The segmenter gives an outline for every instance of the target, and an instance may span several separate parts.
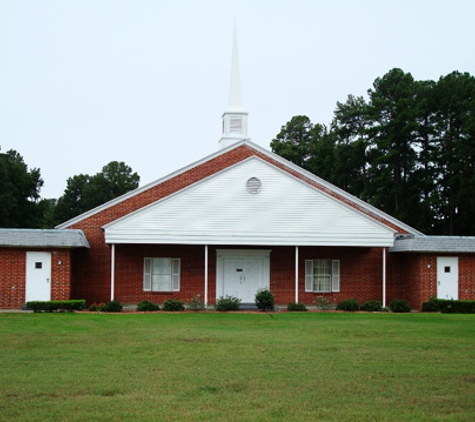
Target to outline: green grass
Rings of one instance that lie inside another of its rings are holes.
[[[108,315],[84,314],[0,314],[0,421],[316,421],[475,421],[475,315],[310,313],[300,314],[231,314],[205,313]]]

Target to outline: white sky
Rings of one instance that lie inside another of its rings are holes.
[[[221,116],[228,102],[232,44],[233,20],[237,20],[240,68],[243,106],[249,111],[249,134],[254,142],[266,148],[285,123],[297,114],[305,114],[315,123],[330,123],[337,100],[344,102],[349,94],[365,95],[375,79],[396,66],[412,74],[416,80],[435,79],[456,70],[475,74],[475,2],[471,0],[390,0],[249,0],[0,0],[0,146],[2,151],[17,149],[30,168],[40,168],[45,184],[41,195],[47,199],[62,196],[67,178],[82,173],[95,174],[111,161],[124,161],[141,176],[142,186],[217,151],[221,132]]]

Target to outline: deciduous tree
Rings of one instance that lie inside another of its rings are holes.
[[[133,172],[131,168],[123,162],[113,161],[103,167],[102,171],[92,176],[85,174],[79,174],[68,179],[66,188],[64,194],[60,197],[56,206],[55,215],[55,219],[59,222],[66,221],[91,209],[130,191],[138,187],[140,179],[137,173]]]
[[[40,205],[40,192],[43,182],[39,169],[34,168],[30,170],[20,154],[14,150],[10,150],[5,153],[0,153],[0,227],[9,228],[42,228],[42,209]]]

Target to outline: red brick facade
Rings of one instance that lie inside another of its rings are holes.
[[[102,227],[106,224],[169,195],[252,156],[256,156],[284,170],[344,202],[348,200],[311,179],[247,145],[243,145],[193,167],[138,194],[122,201],[84,219],[69,227],[83,230],[91,246],[91,250],[75,250],[73,258],[73,276],[72,295],[76,298],[84,298],[89,302],[103,302],[111,299],[111,247],[105,244]],[[203,295],[204,283],[204,247],[163,245],[145,246],[116,245],[115,298],[125,302],[136,302],[146,299],[162,302],[171,296],[187,301],[197,294]],[[357,297],[362,300],[381,299],[382,291],[382,249],[357,248],[306,248],[302,248],[299,266],[300,282],[299,300],[311,304],[317,295],[304,292],[304,265],[305,259],[325,258],[342,260],[342,291],[329,297],[336,302],[344,298]],[[179,257],[182,261],[182,288],[180,292],[167,294],[143,292],[142,284],[143,270],[143,260],[145,256]],[[293,248],[275,247],[271,255],[271,287],[279,304],[295,300],[295,268]],[[209,248],[209,287],[208,298],[210,303],[214,302],[216,295],[216,255],[215,248]],[[364,210],[367,214],[395,229],[394,224]],[[351,203],[356,209],[363,210],[358,205]],[[404,229],[398,228],[398,232],[403,233]]]
[[[266,161],[375,219],[400,233],[407,233],[406,229],[386,219],[317,181],[263,152],[255,149],[248,144],[242,144],[162,181],[140,191],[85,215],[66,227],[83,230],[91,249],[74,249],[70,251],[52,251],[52,299],[86,299],[87,303],[108,301],[111,297],[111,246],[105,243],[103,226],[210,176],[250,157],[256,156]],[[161,303],[170,297],[188,301],[197,295],[204,296],[205,246],[179,245],[120,245],[115,245],[115,279],[114,298],[122,302],[136,303],[146,299]],[[343,299],[356,298],[361,302],[369,300],[383,300],[383,249],[366,247],[300,247],[298,269],[298,300],[310,306],[319,295],[337,303]],[[419,308],[422,303],[437,292],[436,255],[392,254],[386,251],[386,303],[395,298],[407,299],[413,308]],[[2,249],[0,253],[0,259],[4,264],[1,271],[1,307],[12,308],[23,306],[25,294],[25,251],[20,249]],[[295,300],[295,247],[269,246],[270,252],[270,288],[279,304],[285,304]],[[168,257],[181,259],[181,287],[179,292],[159,293],[146,292],[143,288],[143,273],[144,257]],[[305,293],[305,261],[309,259],[323,259],[340,260],[340,293]],[[459,258],[460,283],[460,299],[475,299],[475,256],[465,255]],[[216,249],[236,249],[235,245],[208,246],[208,303],[214,303],[216,298]],[[259,249],[251,245],[241,247],[247,249]]]
[[[458,256],[458,298],[461,300],[475,300],[475,255],[471,254],[461,254],[457,255],[451,254],[446,255],[440,254],[421,253],[419,254],[395,254],[394,259],[395,265],[391,272],[391,277],[398,277],[400,281],[393,280],[391,285],[398,283],[402,285],[401,294],[401,298],[408,300],[413,307],[418,309],[422,303],[437,295],[437,257],[444,256]]]
[[[35,249],[9,248],[0,248],[0,308],[7,309],[17,309],[22,307],[25,303],[26,273],[26,253]],[[50,252],[52,257],[51,268],[51,300],[66,300],[70,298],[71,292],[71,256],[69,250],[55,249],[42,249],[41,252]]]

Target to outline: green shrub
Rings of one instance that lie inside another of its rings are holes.
[[[86,305],[86,300],[54,300],[52,301],[30,301],[26,303],[26,307],[31,310],[35,312],[47,312],[62,311],[73,312],[77,310],[81,310],[85,309]]]
[[[258,309],[259,309],[263,311],[267,310],[272,310],[274,309],[275,299],[274,294],[267,289],[266,288],[262,288],[257,291],[255,295],[255,303]]]
[[[421,311],[424,312],[439,312],[440,310],[440,300],[435,297],[431,297],[429,301],[425,302],[422,303],[422,307]]]
[[[160,309],[158,304],[148,300],[143,300],[137,304],[136,310],[140,312],[151,311],[157,311]]]
[[[392,312],[397,313],[406,313],[411,311],[411,308],[409,304],[406,300],[400,299],[393,299],[389,304],[389,308]]]
[[[439,304],[441,313],[457,313],[466,314],[471,313],[469,314],[475,313],[475,300],[445,300],[440,299],[438,300]]]
[[[359,302],[355,299],[348,299],[342,301],[337,304],[336,308],[337,310],[350,311],[358,311],[360,307]]]
[[[116,300],[113,300],[103,304],[98,309],[102,312],[122,312],[123,308],[123,306],[120,302]]]
[[[373,300],[369,300],[371,301],[367,301],[361,305],[360,309],[364,311],[371,312],[378,312],[382,310],[382,305],[381,301]]]
[[[197,295],[192,299],[186,303],[186,309],[193,311],[201,311],[205,309],[205,304],[203,300],[202,301],[200,295]]]
[[[172,312],[179,311],[184,311],[185,309],[183,302],[181,300],[173,299],[167,299],[163,304],[162,309],[165,311],[174,311]]]
[[[287,310],[290,311],[299,312],[303,312],[307,311],[305,304],[298,302],[290,302],[287,307]]]
[[[216,302],[214,306],[216,310],[221,312],[232,311],[236,311],[240,309],[240,307],[241,299],[237,298],[233,296],[226,295],[225,297],[220,296],[216,301]]]
[[[314,303],[317,309],[324,310],[331,310],[336,308],[335,304],[324,296],[318,296],[314,301]]]
[[[88,308],[88,310],[94,312],[98,311],[101,305],[99,305],[95,302],[91,304]]]

